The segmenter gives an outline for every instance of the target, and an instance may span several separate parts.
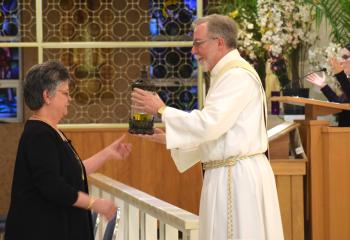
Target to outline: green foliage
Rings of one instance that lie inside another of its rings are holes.
[[[216,8],[215,12],[226,15],[230,17],[235,20],[238,25],[241,32],[238,37],[238,42],[240,54],[255,67],[261,77],[264,78],[265,76],[266,50],[262,48],[261,39],[262,35],[260,29],[257,6],[257,0],[222,0],[221,5]],[[250,55],[254,51],[254,56]],[[250,35],[249,37],[246,35]]]
[[[250,12],[253,13],[257,14],[257,0],[235,0],[237,1],[231,0],[223,0],[222,3],[222,12],[229,12],[235,9],[239,9],[244,8]],[[228,9],[225,9],[226,8]],[[228,11],[225,11],[226,10]]]
[[[306,3],[313,5],[316,9],[316,21],[317,27],[320,27],[323,17],[330,24],[331,28],[331,37],[334,42],[344,45],[350,42],[350,0],[305,0]],[[257,0],[221,0],[221,9],[217,9],[217,12],[225,13],[227,14],[235,9],[239,10],[243,8],[248,12],[250,12],[253,16],[257,16]]]
[[[257,71],[264,73],[264,63],[270,57],[262,44],[262,31],[258,14],[258,0],[222,0],[220,5],[214,10],[215,12],[227,15],[234,19],[240,27],[240,29],[251,37],[249,46],[254,46],[253,50],[256,56],[255,62],[254,66],[259,70]],[[350,0],[304,0],[304,2],[313,6],[316,11],[316,26],[319,28],[324,18],[331,27],[330,36],[332,41],[339,44],[344,45],[350,42]],[[312,42],[302,42],[292,52],[299,51],[299,55],[294,58],[295,62],[289,60],[288,64],[292,66],[291,78],[292,80],[292,86],[297,86],[293,82],[299,82],[298,71],[299,61],[305,58],[306,51]],[[288,80],[288,76],[280,71],[284,70],[279,63],[280,58],[276,58],[272,65],[276,67],[271,70],[279,77],[281,86],[287,85]],[[249,57],[249,54],[246,54],[245,49],[239,49],[243,57]],[[247,22],[254,27],[247,28]],[[244,36],[243,40],[247,40],[247,35],[242,35]],[[285,0],[276,0],[277,3],[281,1],[287,1]],[[257,46],[256,42],[261,44]],[[252,49],[248,49],[248,51],[252,51]],[[288,57],[292,59],[289,55]]]
[[[306,2],[311,4],[316,7],[316,22],[318,27],[319,27],[323,18],[330,24],[331,28],[331,37],[334,42],[344,45],[350,42],[350,0],[321,0],[317,1],[309,0],[305,0]]]

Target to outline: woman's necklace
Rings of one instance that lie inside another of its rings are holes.
[[[74,153],[75,157],[78,161],[80,165],[81,169],[82,180],[85,180],[83,169],[82,162],[79,156],[71,144],[70,141],[66,140],[68,141],[66,142],[71,151]]]
[[[43,122],[47,124],[53,128],[60,136],[64,141],[68,141],[67,140],[63,134],[58,130],[56,125],[54,125],[44,118],[36,114],[33,114],[30,118],[30,120],[38,120]]]
[[[56,126],[52,124],[48,121],[40,116],[36,114],[34,114],[28,119],[32,120],[36,120],[41,121],[47,124],[53,128],[59,135],[64,142],[66,142],[66,143],[70,149],[73,153],[78,162],[79,162],[81,169],[82,180],[85,180],[82,163],[80,158],[79,156],[74,149],[70,144],[68,140],[63,133],[59,130],[58,130]]]

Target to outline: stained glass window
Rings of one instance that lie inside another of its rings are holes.
[[[191,47],[175,48],[171,46],[166,48],[151,48],[151,55],[150,76],[153,81],[158,87],[158,92],[162,99],[169,106],[188,111],[198,108],[197,97],[198,92],[197,83],[197,64],[191,53]],[[171,1],[150,0],[150,18],[149,27],[152,40],[157,41],[163,40],[167,41],[171,40],[192,41],[192,33],[191,24],[196,19],[197,11],[197,0]]]

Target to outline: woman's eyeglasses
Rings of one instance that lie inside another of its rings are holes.
[[[64,96],[69,97],[70,97],[70,95],[69,91],[63,90],[56,90],[59,92],[63,94]]]
[[[341,58],[345,61],[349,60],[350,59],[350,55],[342,55]]]

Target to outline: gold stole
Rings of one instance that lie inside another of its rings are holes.
[[[219,72],[215,78],[211,79],[209,92],[207,93],[209,94],[211,90],[218,82],[221,77],[228,71],[234,68],[240,68],[245,70],[251,74],[258,85],[260,89],[260,94],[263,100],[263,111],[265,123],[266,138],[267,136],[267,111],[266,96],[259,76],[253,67],[246,61],[242,59],[243,60],[236,60],[228,62]],[[232,214],[233,208],[233,182],[232,169],[236,162],[232,165],[226,165],[227,171],[227,239],[233,239],[233,231],[234,233],[233,224],[233,218]],[[267,143],[268,145],[268,138]]]

